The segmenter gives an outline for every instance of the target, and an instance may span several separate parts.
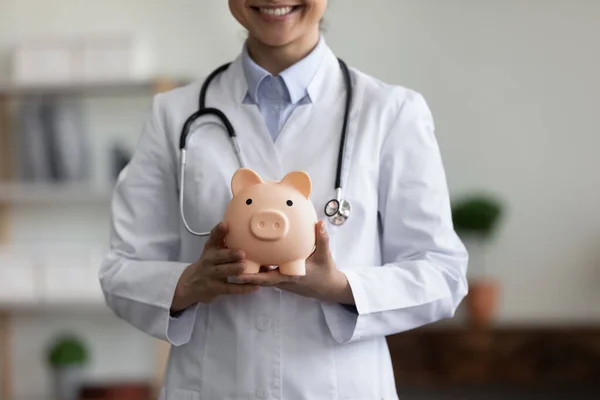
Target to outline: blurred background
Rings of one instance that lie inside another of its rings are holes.
[[[458,228],[471,252],[470,270],[471,292],[454,319],[389,338],[401,399],[510,399],[599,398],[600,374],[600,116],[600,2],[595,0],[452,0],[329,0],[324,36],[335,52],[353,66],[386,82],[407,86],[424,94],[434,114]],[[56,372],[65,366],[76,366],[60,382],[67,382],[83,365],[87,391],[80,398],[105,398],[150,399],[160,383],[167,348],[123,323],[107,310],[97,282],[97,270],[107,246],[112,184],[134,149],[154,94],[206,75],[217,66],[238,56],[246,34],[229,13],[226,0],[0,0],[0,317],[0,400],[55,399]]]

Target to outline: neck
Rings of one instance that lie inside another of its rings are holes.
[[[247,42],[249,54],[255,62],[273,75],[277,75],[305,57],[317,46],[320,38],[320,34],[317,29],[314,33],[302,37],[288,44],[281,46],[269,46],[250,36]]]

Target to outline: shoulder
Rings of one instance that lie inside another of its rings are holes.
[[[357,92],[356,97],[359,116],[365,126],[380,128],[372,131],[380,132],[376,140],[384,154],[397,154],[402,151],[410,151],[423,146],[435,146],[435,125],[433,116],[425,97],[417,90],[398,84],[390,84],[356,69],[352,69],[354,79]]]
[[[145,126],[144,131],[148,136],[154,138],[148,143],[154,143],[158,142],[165,143],[174,151],[178,148],[181,131],[184,123],[192,113],[196,111],[198,107],[198,99],[201,86],[201,82],[194,81],[170,90],[160,92],[153,95]]]
[[[198,99],[200,91],[203,82],[199,80],[194,80],[194,81],[167,91],[155,94],[153,98],[153,111],[159,114],[163,119],[175,114],[176,115],[181,112],[189,114],[197,109],[198,105]]]
[[[402,116],[409,117],[412,115],[422,115],[431,119],[431,112],[428,104],[423,94],[412,88],[399,84],[392,84],[370,75],[354,67],[351,70],[355,87],[355,96],[360,102],[362,108],[374,111],[378,110],[386,116],[391,118],[396,119]]]

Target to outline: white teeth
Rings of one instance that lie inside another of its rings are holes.
[[[293,9],[293,7],[282,7],[280,8],[260,8],[260,12],[264,14],[280,16],[286,15],[290,13]]]

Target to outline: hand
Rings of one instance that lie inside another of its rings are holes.
[[[323,301],[354,305],[354,297],[345,274],[337,268],[331,254],[329,246],[329,239],[322,220],[316,224],[316,248],[314,252],[306,261],[306,276],[290,276],[282,275],[278,269],[256,274],[244,274],[237,276],[236,280],[241,283],[252,284],[263,286],[272,286],[306,297],[314,298]]]
[[[204,247],[202,254],[197,262],[188,266],[181,275],[176,288],[171,310],[173,312],[178,312],[196,303],[210,303],[221,295],[238,294],[246,294],[257,291],[260,286],[253,284],[247,284],[243,285],[228,283],[226,278],[241,274],[245,269],[244,259],[245,255],[243,251],[226,249],[223,244],[223,240],[227,232],[228,226],[224,223],[220,223],[212,229],[210,236]]]

